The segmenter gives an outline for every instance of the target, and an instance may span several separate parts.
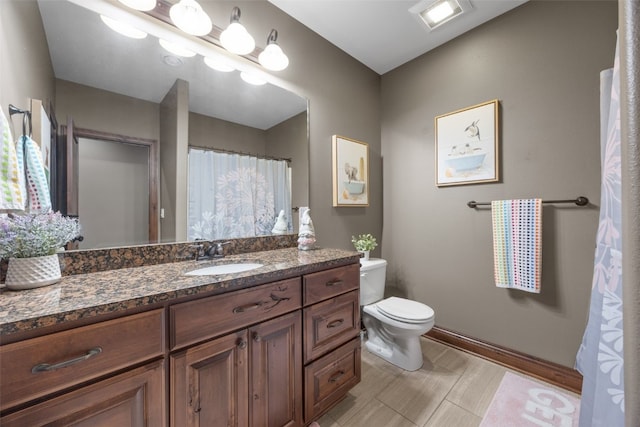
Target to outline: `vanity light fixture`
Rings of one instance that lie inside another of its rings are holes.
[[[163,39],[159,39],[159,43],[164,49],[173,54],[178,56],[185,57],[193,57],[197,53],[180,45]]]
[[[233,8],[229,25],[220,35],[220,42],[224,48],[233,53],[240,55],[245,55],[251,53],[255,48],[255,42],[252,36],[248,32],[244,26],[239,22],[241,14],[240,10],[237,6]]]
[[[100,14],[101,19],[108,27],[117,32],[123,35],[131,38],[140,39],[144,39],[147,35],[147,33],[136,28],[128,24]]]
[[[244,71],[243,70],[240,74],[240,78],[247,83],[258,86],[266,84],[266,80],[262,79],[261,77],[257,76],[254,74]]]
[[[176,26],[183,31],[189,34],[197,36],[202,36],[207,34],[212,31],[213,25],[211,19],[196,0],[181,0],[172,6],[169,13],[171,19]]]
[[[142,11],[148,11],[154,9],[156,6],[156,0],[118,0],[123,4],[131,8]]]
[[[431,31],[436,28],[454,18],[471,9],[471,6],[469,0],[427,0],[419,3],[409,9],[410,12],[418,15]]]
[[[235,70],[235,68],[226,62],[217,58],[211,57],[204,57],[204,61],[207,66],[217,71],[224,72],[230,72]]]
[[[289,65],[289,60],[277,43],[278,32],[274,29],[272,29],[267,38],[267,44],[264,50],[259,55],[258,59],[261,65],[268,70],[277,71],[284,70]]]

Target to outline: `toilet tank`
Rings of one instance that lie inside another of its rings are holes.
[[[360,305],[367,305],[383,299],[386,277],[386,270],[387,262],[383,259],[370,258],[369,260],[360,260]]]

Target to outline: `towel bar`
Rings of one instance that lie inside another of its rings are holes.
[[[573,203],[579,206],[586,206],[589,202],[589,198],[582,196],[580,196],[575,199],[559,200],[543,200],[542,203],[544,204],[569,203]],[[466,205],[470,208],[475,208],[478,206],[490,206],[492,202],[483,202],[469,201]]]

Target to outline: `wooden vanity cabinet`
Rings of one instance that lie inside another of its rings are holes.
[[[359,264],[353,264],[303,276],[304,302],[305,306],[303,310],[304,330],[305,422],[309,423],[316,419],[342,399],[351,388],[361,381],[360,335],[359,280],[360,279]]]
[[[72,425],[76,426],[187,427],[245,426],[258,427],[300,427],[308,424],[337,403],[360,379],[359,264],[345,266],[213,296],[168,302],[162,307],[14,342],[0,346],[0,426]]]
[[[174,353],[170,356],[171,384],[171,425],[176,427],[259,426],[277,427],[302,425],[302,330],[300,277],[236,292],[180,304],[172,308],[172,325],[175,325],[172,341],[177,343],[198,341],[220,333],[227,334]],[[190,317],[196,315],[194,322],[208,325],[199,328],[200,334],[189,327]],[[187,331],[188,341],[178,335],[178,330]],[[233,328],[244,328],[228,333]]]
[[[3,413],[8,413],[10,409],[25,406],[22,410],[0,417],[0,425],[7,426],[74,425],[85,426],[166,426],[165,407],[165,371],[164,364],[165,338],[164,309],[157,309],[145,313],[135,314],[0,346],[0,400]]]

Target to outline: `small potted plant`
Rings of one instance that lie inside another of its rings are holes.
[[[0,216],[0,259],[7,259],[9,263],[5,283],[9,289],[30,289],[55,283],[61,279],[60,263],[56,252],[67,243],[79,237],[80,227],[77,219],[63,216],[58,212],[50,212],[37,214]]]
[[[363,234],[356,236],[352,236],[351,240],[355,248],[358,252],[362,252],[365,260],[368,260],[369,258],[370,251],[376,248],[377,246],[376,238],[370,234]]]

